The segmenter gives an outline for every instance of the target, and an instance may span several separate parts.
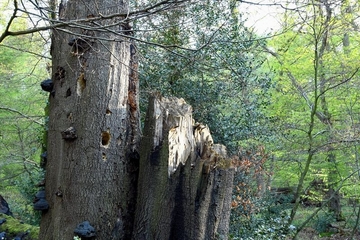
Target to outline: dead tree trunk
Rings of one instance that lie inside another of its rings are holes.
[[[97,239],[131,239],[134,216],[137,182],[137,174],[139,155],[136,150],[140,139],[140,127],[138,101],[138,87],[135,49],[122,27],[125,22],[121,17],[109,19],[98,19],[55,29],[52,34],[52,73],[53,88],[50,94],[46,174],[46,198],[49,204],[49,209],[43,213],[39,239],[56,240],[73,238],[75,227],[87,220],[95,229]],[[75,19],[86,19],[128,11],[127,1],[112,0],[108,1],[90,1],[84,2],[71,0],[60,8],[60,18],[64,21],[71,21]],[[104,26],[102,30],[99,26]]]
[[[227,239],[228,233],[234,170],[230,168],[231,164],[226,155],[225,147],[220,145],[214,145],[208,128],[203,125],[193,125],[192,108],[181,99],[173,98],[163,98],[156,96],[151,98],[148,110],[141,146],[141,153],[138,186],[138,192],[134,234],[132,239]]]
[[[155,97],[151,100],[140,152],[138,147],[140,143],[139,88],[137,72],[136,50],[131,40],[127,37],[126,20],[121,17],[103,17],[123,12],[127,17],[128,9],[128,1],[111,0],[86,2],[71,0],[60,8],[60,20],[72,22],[62,28],[54,29],[52,39],[52,65],[53,70],[49,112],[45,195],[49,208],[43,212],[40,229],[40,239],[52,240],[73,239],[75,229],[92,225],[86,237],[103,240],[120,239],[205,239],[226,238],[228,231],[233,174],[223,146],[214,146],[208,129],[200,124],[194,128],[191,113],[191,107],[181,100]]]

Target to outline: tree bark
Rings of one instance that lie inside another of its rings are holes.
[[[234,171],[231,167],[230,161],[227,157],[225,147],[221,145],[214,145],[208,127],[201,125],[193,126],[192,122],[191,107],[181,99],[173,98],[163,98],[156,96],[151,98],[146,119],[143,138],[141,144],[141,151],[137,205],[135,223],[134,239],[227,239],[228,232]]]
[[[130,41],[108,31],[88,31],[84,23],[83,28],[54,29],[52,38],[53,79],[54,87],[50,97],[50,107],[48,127],[48,158],[46,168],[46,198],[50,206],[49,210],[42,215],[40,239],[72,239],[77,225],[86,220],[96,229],[97,239],[126,239],[131,238],[134,214],[137,180],[138,159],[137,146],[139,142],[140,132],[138,102],[138,84],[136,70],[135,48]],[[126,6],[126,2],[112,0],[98,5],[97,1],[89,1],[85,4],[80,1],[69,1],[64,10],[64,20],[85,19],[94,15],[121,12]],[[120,20],[113,19],[96,23],[104,25]],[[107,41],[98,39],[116,39],[119,41]],[[119,31],[119,25],[111,30]],[[89,27],[95,27],[94,23],[89,23]]]

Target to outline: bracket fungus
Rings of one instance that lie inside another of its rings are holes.
[[[91,238],[96,236],[95,229],[95,228],[90,225],[89,221],[85,221],[76,226],[74,233],[78,236],[82,238]]]
[[[62,138],[66,140],[75,140],[77,137],[76,131],[74,127],[70,127],[65,130],[61,132]]]
[[[43,81],[42,81],[40,85],[41,85],[42,90],[43,90],[50,93],[54,98],[55,94],[54,85],[52,79],[47,79]]]
[[[38,191],[33,202],[33,206],[34,210],[44,211],[49,209],[49,205],[45,198],[45,191],[43,190],[39,190],[41,191]]]
[[[40,85],[41,85],[42,90],[49,92],[52,92],[53,88],[53,81],[51,79],[47,79],[43,81],[42,81]]]
[[[49,205],[47,201],[45,200],[47,199],[39,199],[38,201],[33,204],[34,211],[35,210],[37,210],[44,211],[49,209]]]

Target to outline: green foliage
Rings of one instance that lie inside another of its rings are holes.
[[[296,227],[292,225],[288,226],[289,220],[289,216],[287,216],[285,212],[279,216],[275,217],[271,217],[263,219],[264,220],[266,224],[263,223],[258,225],[258,226],[255,231],[254,235],[254,239],[275,239],[273,240],[280,239],[278,240],[283,239],[287,237],[291,237],[295,233],[296,229]]]
[[[40,222],[41,212],[33,210],[33,203],[34,197],[39,190],[39,188],[35,185],[40,182],[44,179],[44,174],[42,170],[39,169],[32,171],[31,175],[29,174],[25,174],[13,181],[19,190],[24,200],[23,204],[18,204],[17,207],[12,206],[12,210],[14,214],[18,215],[23,221],[28,223],[32,225],[39,225]]]
[[[313,221],[312,226],[314,226],[316,231],[320,233],[323,233],[328,231],[331,223],[336,222],[336,218],[330,213],[323,213],[316,216],[316,217]]]
[[[358,45],[360,37],[351,20],[358,10],[352,6],[350,2],[342,2],[341,7],[348,10],[340,11],[339,6],[332,2],[298,7],[303,11],[295,12],[287,12],[284,16],[284,33],[272,38],[267,49],[274,57],[270,62],[271,67],[277,73],[274,77],[276,84],[275,88],[271,90],[272,104],[265,110],[276,123],[277,135],[274,142],[267,147],[274,152],[275,160],[272,166],[275,172],[273,184],[277,186],[292,185],[297,185],[299,190],[298,199],[311,187],[312,180],[320,178],[325,182],[323,188],[332,189],[339,189],[343,193],[348,190],[344,188],[349,182],[358,183],[359,179],[354,174],[354,170],[359,167],[356,147],[359,118],[359,110],[358,80],[360,76],[358,71],[359,61],[356,57],[359,53]],[[326,198],[326,191],[311,190],[306,197],[310,200]],[[306,12],[307,22],[303,18]],[[332,14],[329,16],[329,8]]]
[[[0,232],[4,231],[8,234],[7,237],[14,237],[18,235],[19,234],[27,233],[28,231],[29,238],[26,238],[30,240],[34,240],[38,239],[39,231],[39,227],[37,227],[23,223],[20,221],[10,216],[0,213],[0,219],[5,218],[6,222],[0,225]]]
[[[158,21],[154,19],[150,22],[137,22],[138,26],[154,28],[157,22],[162,22],[162,30],[156,32],[138,33],[140,37],[163,45],[163,48],[146,45],[140,45],[142,67],[141,72],[141,88],[144,93],[159,91],[164,95],[174,95],[184,98],[194,108],[194,119],[209,125],[215,141],[226,145],[231,152],[236,152],[240,141],[252,138],[260,139],[268,137],[271,131],[267,124],[267,118],[262,111],[269,103],[268,90],[271,86],[270,76],[259,69],[265,59],[264,55],[254,53],[255,49],[260,48],[265,42],[253,40],[254,36],[244,27],[242,19],[235,7],[236,1],[219,1],[205,4],[190,5],[181,10],[181,16],[175,12],[160,16]],[[198,49],[190,51],[183,48]],[[178,27],[181,27],[181,31],[177,31]],[[144,98],[141,102],[145,103]]]
[[[266,211],[261,211],[255,215],[251,215],[248,219],[239,219],[239,215],[232,214],[230,234],[231,239],[281,239],[285,239],[294,235],[296,231],[296,227],[292,225],[289,226],[289,217],[285,211],[276,214],[272,214],[265,210]],[[268,203],[262,203],[266,205]]]
[[[237,169],[234,182],[236,186],[233,195],[231,220],[230,231],[230,235],[232,239],[282,239],[292,236],[295,232],[295,226],[289,226],[289,218],[287,211],[290,207],[294,197],[292,193],[286,194],[280,194],[268,191],[265,185],[266,177],[270,175],[263,169],[269,157],[263,146],[250,146],[250,143],[247,150],[239,151],[239,160],[236,165]]]
[[[0,127],[1,140],[0,147],[0,162],[1,166],[0,171],[0,186],[4,187],[8,185],[12,177],[16,177],[25,172],[29,173],[36,168],[39,161],[39,156],[41,152],[39,139],[41,138],[43,130],[42,122],[43,112],[42,105],[44,101],[44,96],[41,92],[39,84],[44,75],[45,65],[42,71],[34,69],[35,66],[29,65],[29,62],[34,62],[35,57],[20,51],[1,45],[0,48],[0,62],[1,66],[0,77],[0,97],[2,100],[0,106],[0,119],[2,123]],[[29,39],[14,38],[16,39],[7,39],[16,46],[22,45],[23,41],[27,40],[26,45],[30,48]]]
[[[44,129],[43,122],[44,115],[43,106],[47,95],[41,91],[40,82],[48,76],[47,65],[49,60],[45,55],[41,58],[41,53],[45,51],[44,44],[45,36],[37,33],[26,35],[6,38],[0,45],[0,119],[1,123],[0,128],[0,188],[4,191],[1,193],[7,195],[7,199],[14,216],[29,224],[38,225],[41,214],[33,211],[32,203],[36,190],[35,186],[41,179],[43,174],[39,167],[40,157],[42,150],[42,143],[41,141]],[[28,19],[19,16],[13,23],[11,30],[22,30],[28,28]],[[6,11],[3,11],[0,15],[6,19]],[[6,24],[2,20],[0,24]]]
[[[14,178],[10,181],[11,185],[6,187],[1,194],[5,197],[14,216],[16,218],[31,225],[38,226],[40,220],[41,212],[33,210],[33,202],[35,195],[39,189],[36,185],[38,183],[44,178],[44,173],[40,170],[32,170],[31,173],[22,174],[18,177]]]

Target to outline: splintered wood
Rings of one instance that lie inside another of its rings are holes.
[[[212,167],[217,167],[216,163],[220,160],[227,161],[227,155],[225,146],[218,144],[214,144],[210,133],[210,129],[206,126],[201,124],[195,124],[192,115],[192,107],[185,102],[182,98],[173,98],[156,98],[154,102],[154,113],[156,134],[154,136],[154,147],[158,146],[163,140],[163,130],[168,131],[168,139],[167,139],[169,148],[168,165],[168,174],[169,176],[176,171],[180,163],[184,165],[189,158],[193,165],[197,158],[205,161]]]
[[[228,235],[234,170],[231,166],[231,161],[227,156],[225,146],[213,143],[209,128],[201,124],[194,124],[192,117],[192,107],[182,99],[174,98],[163,98],[158,94],[152,96],[149,101],[149,106],[145,122],[143,135],[140,146],[140,156],[137,205],[135,219],[135,239],[225,239]]]

